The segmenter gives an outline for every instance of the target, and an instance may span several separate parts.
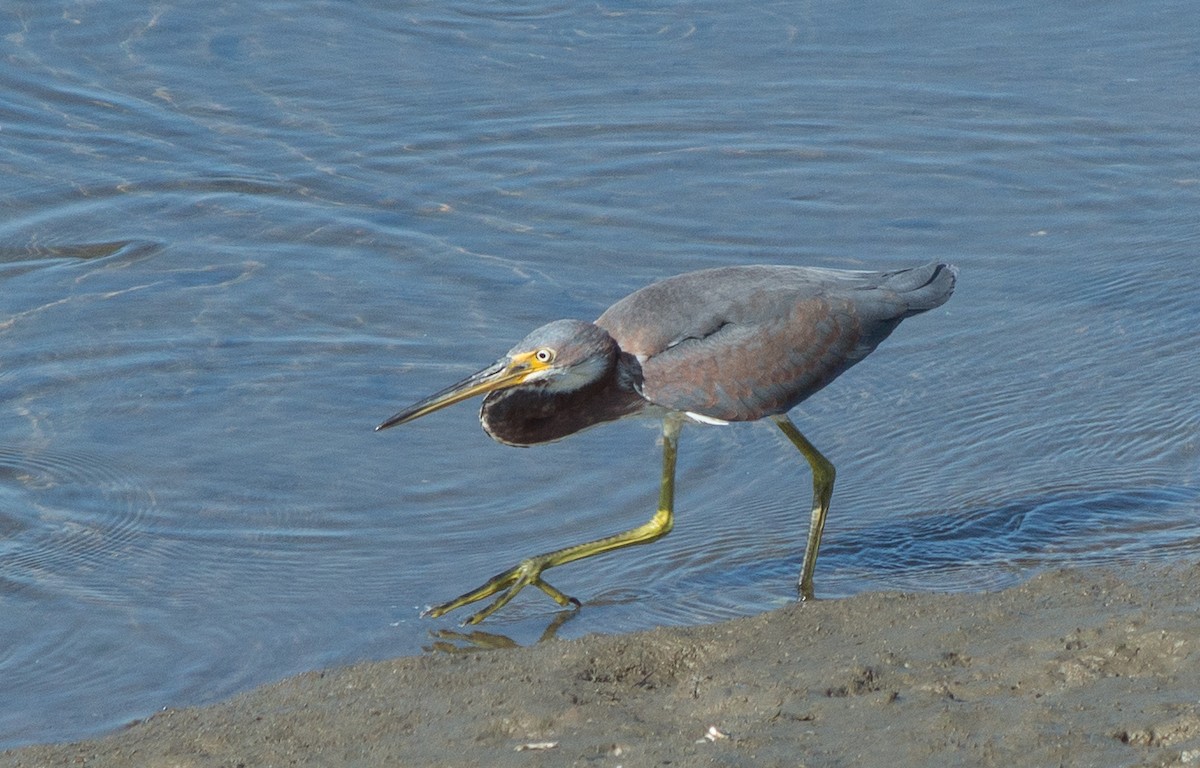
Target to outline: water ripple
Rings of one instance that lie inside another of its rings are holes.
[[[96,576],[98,570],[121,567],[121,560],[134,554],[142,561],[155,552],[165,559],[169,549],[167,543],[150,535],[156,507],[153,493],[130,482],[100,457],[84,452],[0,446],[0,529],[4,534],[0,544],[0,594],[11,595],[31,591],[79,599],[120,600],[126,591],[122,584]]]
[[[822,550],[822,566],[830,571],[830,586],[845,578],[880,588],[916,588],[934,590],[990,589],[1006,586],[1045,568],[1170,559],[1182,552],[1200,552],[1200,490],[1182,485],[1135,488],[1072,488],[1023,497],[998,505],[868,528],[832,538]]]
[[[823,598],[843,597],[869,590],[984,591],[1008,587],[1049,568],[1135,563],[1200,557],[1200,489],[1165,485],[1141,488],[1067,488],[1019,498],[998,505],[895,521],[850,531],[828,530],[818,566],[818,593]],[[793,600],[800,563],[799,543],[733,532],[711,538],[693,537],[650,570],[641,562],[636,571],[655,585],[652,589],[629,585],[633,577],[587,598],[588,611],[605,611],[604,623],[617,629],[636,626],[650,613],[658,624],[710,622],[745,614],[746,605],[779,605]],[[514,611],[513,618],[523,618],[526,613]],[[542,607],[525,604],[524,611]]]

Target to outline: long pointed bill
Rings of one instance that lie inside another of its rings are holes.
[[[403,424],[467,399],[494,391],[519,385],[533,374],[547,366],[535,360],[532,354],[523,354],[508,358],[503,358],[494,364],[447,388],[416,403],[390,417],[375,428],[376,431]]]

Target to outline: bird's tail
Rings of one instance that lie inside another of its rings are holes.
[[[894,292],[907,308],[903,316],[906,317],[936,308],[948,301],[955,288],[957,270],[954,266],[943,263],[932,262],[925,265],[887,274],[879,287]]]

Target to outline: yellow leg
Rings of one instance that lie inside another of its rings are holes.
[[[836,472],[835,467],[802,434],[794,424],[785,414],[772,417],[774,421],[810,464],[813,476],[813,502],[808,537],[798,586],[801,600],[814,599],[813,579],[816,562],[826,517],[832,494]]]
[[[663,428],[663,466],[658,509],[650,521],[633,529],[612,536],[527,558],[514,567],[495,576],[478,588],[445,603],[428,609],[423,615],[437,618],[455,609],[500,593],[496,600],[464,621],[464,625],[477,624],[505,605],[526,586],[536,586],[562,606],[579,605],[579,601],[566,595],[541,579],[543,570],[624,547],[652,542],[669,533],[673,526],[674,480],[678,438],[682,424],[682,417],[673,413],[665,418]]]

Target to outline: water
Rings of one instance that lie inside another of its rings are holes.
[[[648,518],[657,493],[656,425],[624,422],[529,451],[493,445],[465,405],[379,435],[371,427],[400,407],[491,361],[534,326],[558,317],[595,317],[613,300],[658,277],[712,265],[763,262],[886,268],[950,259],[962,268],[958,292],[947,306],[908,321],[870,359],[793,413],[840,470],[816,587],[829,598],[877,589],[996,589],[1052,566],[1200,558],[1199,305],[1200,117],[1200,19],[1187,1],[1125,4],[764,4],[411,4],[306,2],[120,3],[8,2],[0,21],[0,616],[0,746],[86,737],[164,708],[207,702],[294,672],[433,647],[420,607],[468,589],[520,556],[633,526]],[[757,613],[793,598],[809,498],[807,469],[774,428],[686,428],[681,442],[676,529],[664,542],[554,571],[553,583],[586,603],[558,632],[565,637]],[[484,627],[523,643],[535,641],[555,613],[539,594],[518,599]]]

